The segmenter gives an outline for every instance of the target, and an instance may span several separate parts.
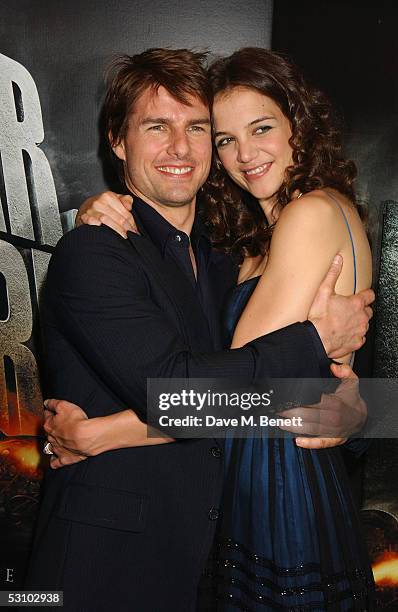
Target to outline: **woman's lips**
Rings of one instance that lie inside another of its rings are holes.
[[[248,181],[253,181],[258,179],[265,175],[269,170],[273,162],[269,162],[246,170],[242,171],[245,177]]]

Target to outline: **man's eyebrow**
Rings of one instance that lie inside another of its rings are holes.
[[[256,123],[260,123],[263,121],[275,119],[275,117],[274,116],[270,116],[266,115],[268,116],[263,116],[254,120],[249,123],[248,123],[246,127],[248,127],[258,124]],[[215,133],[215,137],[222,136],[222,135],[226,135],[229,133],[220,131]]]
[[[189,125],[210,125],[211,123],[210,118],[206,117],[202,117],[200,118],[191,120],[190,122],[189,120]]]
[[[170,121],[166,118],[162,117],[146,117],[146,118],[142,120],[141,124],[143,125],[152,124],[166,124]]]
[[[170,119],[165,117],[146,117],[141,123],[142,125],[155,124],[162,124],[167,125],[171,123]],[[210,119],[207,117],[201,117],[199,118],[190,120],[187,125],[210,125]]]

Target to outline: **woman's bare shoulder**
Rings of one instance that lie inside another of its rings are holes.
[[[337,192],[330,190],[330,193],[319,189],[304,194],[291,200],[280,213],[286,216],[301,216],[308,215],[312,218],[319,219],[317,218],[334,217],[337,211],[338,213],[337,203],[344,208],[352,204],[346,198]]]
[[[323,235],[333,236],[341,221],[341,214],[335,202],[323,190],[315,190],[299,197],[295,198],[282,209],[276,224],[276,233],[289,232],[299,233],[303,235],[317,233],[320,237]]]

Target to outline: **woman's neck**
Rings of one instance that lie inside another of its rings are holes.
[[[269,198],[265,199],[259,199],[259,203],[264,213],[266,218],[269,225],[273,225],[276,221],[278,217],[278,214],[275,209],[275,205],[276,203],[274,198]]]

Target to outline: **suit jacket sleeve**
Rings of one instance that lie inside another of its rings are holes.
[[[128,406],[135,410],[142,420],[146,420],[146,379],[166,377],[213,377],[246,378],[253,382],[269,377],[320,377],[319,359],[307,326],[298,323],[255,340],[242,348],[205,354],[192,352],[186,344],[174,323],[152,299],[148,280],[137,261],[138,257],[131,245],[107,227],[83,226],[65,235],[60,241],[50,263],[47,281],[45,305],[50,309],[61,332],[108,387]]]

